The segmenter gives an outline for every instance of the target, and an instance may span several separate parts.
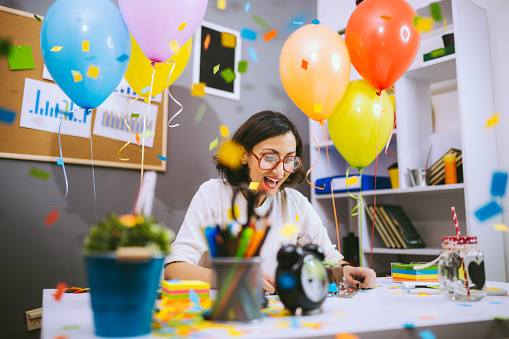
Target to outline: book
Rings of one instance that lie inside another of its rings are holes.
[[[375,228],[380,236],[386,248],[395,248],[395,245],[392,240],[387,233],[387,232],[381,222],[378,215],[376,215],[375,218]],[[365,207],[366,216],[367,214],[368,218],[367,220],[369,220],[372,224],[373,222],[373,207],[369,205]]]
[[[404,241],[400,231],[397,227],[391,220],[382,205],[377,206],[377,208],[381,216],[382,221],[384,224],[385,228],[389,230],[390,234],[391,233],[395,243],[397,244],[397,248],[401,248],[406,249],[407,247],[405,241]]]
[[[402,242],[403,248],[422,248],[426,246],[424,241],[413,224],[410,219],[404,211],[402,207],[398,205],[387,205],[383,204],[385,205],[380,205],[383,215],[387,217],[388,220],[391,227],[397,231],[398,238]]]
[[[461,150],[452,148],[447,152],[436,162],[427,170],[427,181],[428,185],[441,185],[445,184],[445,175],[444,156],[450,154],[456,154],[457,179],[458,184],[459,183],[463,182],[462,159],[462,154]]]

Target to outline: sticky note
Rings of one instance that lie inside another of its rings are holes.
[[[322,105],[320,104],[314,104],[313,106],[315,114],[316,113],[321,113],[322,111]]]
[[[87,52],[89,52],[89,49],[90,41],[84,40],[82,42],[82,51]]]
[[[220,134],[221,136],[227,138],[229,134],[229,130],[227,126],[221,125],[220,128]]]
[[[35,14],[34,13],[34,17],[37,21],[41,22],[43,21],[39,18],[41,17],[39,17]]]
[[[133,113],[131,115],[132,118],[138,118],[140,115],[141,114]]]
[[[155,132],[151,130],[145,130],[147,131],[143,132],[140,134],[139,135],[140,138],[147,139],[153,136],[154,134],[155,136]]]
[[[58,52],[64,47],[62,46],[55,46],[49,51],[54,52]]]
[[[490,117],[488,119],[486,123],[486,129],[488,129],[497,125],[499,122],[500,113],[496,112],[498,113],[496,113]]]
[[[14,122],[16,114],[16,112],[11,110],[0,108],[0,122],[8,124],[12,124]]]
[[[139,133],[136,133],[136,134],[135,138],[138,144],[140,143],[140,138]]]
[[[167,161],[167,157],[161,156],[163,155],[158,155],[157,158],[161,159],[163,161]]]
[[[434,21],[441,21],[442,19],[442,15],[440,6],[438,2],[434,2],[436,3],[431,3],[429,6],[432,17]]]
[[[205,90],[204,92],[205,84],[206,83],[201,82],[197,84],[192,84],[191,95],[201,97],[206,95]]]
[[[506,232],[509,231],[509,229],[506,225],[502,224],[495,224],[497,225],[493,225],[493,228],[498,231]]]
[[[257,15],[253,15],[252,17],[254,21],[258,23],[263,29],[269,30],[271,27],[262,19]]]
[[[208,49],[210,42],[210,34],[207,34],[205,39],[204,42],[204,49],[207,50],[208,50]]]
[[[56,157],[56,161],[57,165],[63,165],[64,163],[62,158],[58,157]]]
[[[274,29],[264,34],[264,37],[265,41],[268,41],[272,39],[277,36],[277,31]]]
[[[249,0],[244,7],[245,12],[247,13],[251,7]]]
[[[129,56],[128,55],[124,53],[125,54],[123,54],[116,59],[120,62],[123,62],[129,59]]]
[[[302,69],[307,70],[308,65],[308,61],[307,61],[303,59],[302,60],[301,68],[304,68]]]
[[[220,65],[219,63],[218,65],[214,66],[213,73],[214,74],[215,74],[219,71]]]
[[[46,171],[39,169],[35,167],[33,167],[29,170],[28,174],[30,177],[41,180],[48,180],[50,177],[50,173]]]
[[[425,18],[417,16],[414,16],[413,25],[418,31],[423,32],[428,32],[432,30],[434,21],[430,18]]]
[[[56,209],[51,212],[45,217],[45,222],[46,226],[50,226],[56,222],[59,218],[59,211]]]
[[[231,169],[236,170],[242,166],[242,159],[244,152],[244,148],[236,142],[230,140],[222,144],[218,151],[218,161]]]
[[[257,182],[250,182],[249,189],[253,190],[257,190],[259,185],[259,183]]]
[[[234,205],[233,209],[234,208],[233,212],[235,213],[235,216],[239,216],[240,214],[240,210],[238,205]],[[234,220],[235,219],[232,212],[232,211],[231,207],[229,210],[228,208],[228,215],[230,220]]]
[[[201,121],[207,108],[207,105],[202,103],[197,111],[196,115],[194,119],[194,123],[197,124],[199,124]]]
[[[240,60],[238,64],[238,72],[244,74],[242,73],[246,73],[248,66],[248,61],[246,60]]]
[[[242,38],[253,41],[256,40],[257,35],[256,32],[253,31],[249,29],[245,28],[244,27],[241,31],[241,38]]]
[[[320,24],[320,21],[317,19],[315,19],[311,21],[312,23],[316,25]]]
[[[172,51],[175,55],[180,49],[180,44],[176,41],[172,39],[170,39],[170,51]]]
[[[493,201],[492,201],[475,211],[475,216],[482,222],[502,212],[502,208],[497,202]]]
[[[96,79],[97,79],[100,69],[101,68],[91,65],[89,67],[86,75],[89,77]]]
[[[188,23],[183,23],[185,22],[181,23],[181,24],[178,29],[179,31],[183,31],[187,24]]]
[[[215,139],[211,142],[209,146],[209,150],[211,150],[217,147],[218,145],[218,138]]]
[[[221,77],[226,81],[224,82],[230,83],[234,81],[236,77],[235,74],[231,68],[226,68],[220,72]]]
[[[431,330],[424,330],[426,331],[421,331],[419,334],[420,338],[425,339],[435,339],[436,337]]]
[[[74,83],[79,82],[83,80],[83,78],[80,72],[79,71],[71,70],[72,75],[74,79]]]
[[[506,172],[495,172],[493,175],[492,179],[491,190],[491,195],[494,196],[504,197],[506,190],[508,178],[508,173]]]
[[[222,32],[221,35],[221,45],[226,48],[235,48],[236,46],[236,37],[235,35],[230,33]]]
[[[35,65],[32,52],[31,46],[10,46],[8,52],[8,60],[9,66],[11,70],[16,70],[35,69]]]
[[[356,184],[359,182],[357,176],[352,176],[354,177],[351,177],[346,180],[346,184],[349,186]]]
[[[251,59],[251,61],[256,62],[258,61],[258,57],[256,51],[254,47],[248,47],[247,50],[249,55]]]
[[[226,0],[217,0],[217,8],[223,10],[226,8]]]

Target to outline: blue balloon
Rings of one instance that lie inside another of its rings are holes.
[[[128,67],[131,50],[130,35],[119,10],[110,0],[57,0],[47,12],[42,24],[40,41],[42,54],[48,70],[57,84],[74,103],[83,108],[92,109],[101,105],[120,83]],[[62,46],[61,51],[50,51],[55,47]],[[86,47],[87,41],[89,46],[88,52]],[[98,74],[93,73],[98,70]]]

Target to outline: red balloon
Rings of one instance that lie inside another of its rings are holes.
[[[413,8],[404,0],[364,0],[353,12],[348,22],[345,33],[345,41],[349,51],[352,63],[361,76],[375,89],[383,90],[392,86],[407,70],[414,60],[419,48],[421,38],[420,33],[413,25],[414,18],[417,14]]]

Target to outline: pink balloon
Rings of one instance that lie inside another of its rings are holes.
[[[170,47],[172,40],[176,41],[181,46],[187,42],[201,23],[207,7],[208,0],[119,0],[119,8],[127,27],[145,55],[149,60],[157,62],[163,62],[167,60],[174,54]]]

